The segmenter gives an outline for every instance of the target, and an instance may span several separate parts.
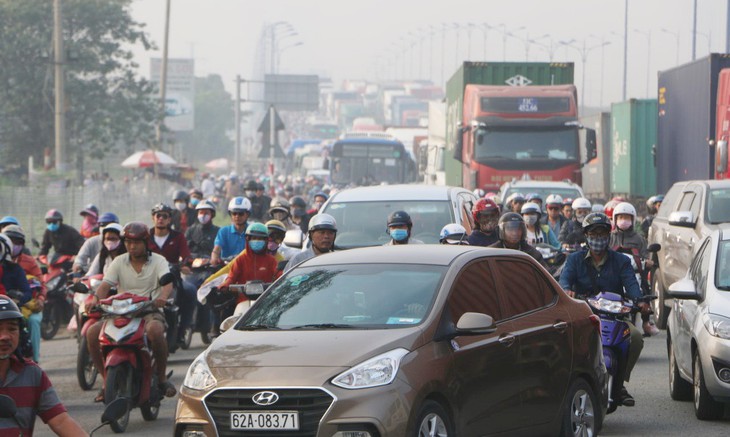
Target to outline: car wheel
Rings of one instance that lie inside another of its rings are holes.
[[[598,404],[593,390],[585,380],[579,378],[574,381],[571,386],[566,397],[566,404],[564,408],[561,437],[590,437],[598,435],[598,430],[600,426],[600,413],[598,409]]]
[[[666,329],[670,310],[670,308],[666,307],[664,301],[664,294],[659,284],[659,270],[657,269],[652,276],[652,288],[653,294],[658,297],[652,301],[653,310],[655,318],[656,327],[660,329]]]
[[[694,405],[696,417],[701,420],[716,420],[722,417],[724,410],[724,404],[714,400],[707,390],[704,379],[699,353],[695,353],[693,364]]]
[[[454,435],[453,426],[450,417],[444,408],[438,403],[427,399],[424,403],[419,413],[416,423],[415,437],[445,437]]]
[[[667,345],[669,364],[669,379],[670,397],[676,401],[687,401],[691,399],[692,395],[692,384],[684,380],[680,375],[676,360],[673,344],[669,336],[667,339]]]

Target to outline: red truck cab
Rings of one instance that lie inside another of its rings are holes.
[[[716,117],[716,133],[715,138],[716,142],[715,173],[715,179],[730,179],[730,175],[728,169],[728,142],[730,135],[730,68],[725,68],[720,71],[717,90]]]

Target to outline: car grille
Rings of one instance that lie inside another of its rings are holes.
[[[282,410],[295,410],[299,412],[300,428],[298,432],[290,431],[261,431],[245,432],[246,437],[271,437],[316,436],[320,420],[335,399],[326,392],[318,389],[219,389],[212,392],[205,398],[205,404],[214,420],[219,436],[240,436],[242,431],[231,431],[230,426],[230,412],[236,410],[248,410],[252,411],[261,410],[271,411]],[[255,404],[252,400],[253,395],[265,390],[275,391],[279,396],[279,400],[273,406],[262,406]]]

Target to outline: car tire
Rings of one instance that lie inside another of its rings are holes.
[[[700,356],[698,352],[694,353],[693,366],[694,405],[696,417],[700,420],[716,420],[722,418],[724,411],[724,404],[714,400],[707,390],[705,383]]]
[[[582,378],[578,378],[571,385],[566,397],[566,402],[562,416],[563,420],[560,436],[563,437],[583,436],[588,437],[597,436],[600,429],[601,419],[601,414],[599,404],[594,391],[590,385]]]
[[[426,400],[420,410],[415,423],[414,437],[430,437],[434,436],[441,437],[454,436],[455,434],[452,421],[447,411],[443,408],[441,404],[431,400]]]
[[[664,298],[664,293],[659,281],[660,273],[658,268],[652,276],[652,292],[657,298],[652,301],[653,310],[654,314],[656,327],[660,329],[666,329],[669,315],[671,309],[665,305]]]
[[[676,401],[687,401],[692,399],[692,385],[681,377],[677,364],[672,341],[670,335],[667,338],[667,348],[669,363],[669,381],[670,397]]]

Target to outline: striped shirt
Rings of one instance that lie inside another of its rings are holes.
[[[14,353],[10,358],[10,366],[4,380],[0,380],[0,394],[10,396],[15,402],[17,406],[16,422],[13,418],[0,419],[0,435],[19,435],[22,430],[23,436],[32,436],[36,414],[46,423],[58,415],[67,411],[61,402],[49,379],[44,371],[30,360],[21,360]]]

